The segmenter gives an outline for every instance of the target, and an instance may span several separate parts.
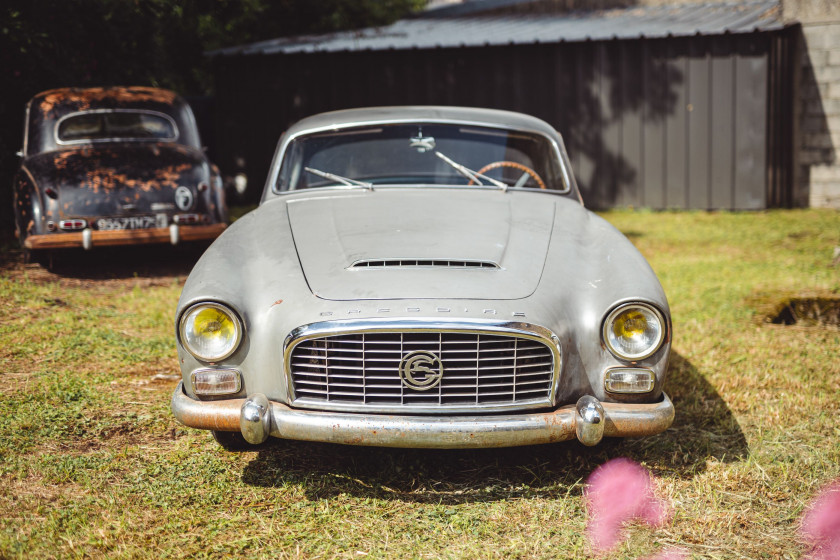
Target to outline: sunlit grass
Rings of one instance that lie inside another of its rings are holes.
[[[628,235],[650,261],[670,298],[675,334],[668,392],[678,408],[674,426],[659,437],[605,442],[593,450],[574,443],[505,450],[449,451],[371,449],[288,442],[250,453],[228,454],[217,447],[208,434],[178,426],[167,408],[178,370],[173,340],[173,313],[184,275],[82,279],[54,274],[15,261],[0,272],[0,507],[0,558],[148,557],[360,558],[588,558],[582,485],[594,468],[613,457],[627,456],[654,472],[658,491],[673,504],[674,519],[663,528],[630,527],[628,540],[607,558],[636,558],[672,547],[683,547],[696,558],[798,558],[804,550],[796,539],[797,522],[810,498],[829,481],[840,476],[840,359],[840,329],[829,326],[784,326],[767,323],[766,316],[778,302],[795,295],[840,296],[840,267],[832,263],[834,247],[840,246],[840,212],[809,211],[747,213],[610,212],[602,215]]]

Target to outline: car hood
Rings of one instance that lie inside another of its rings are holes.
[[[556,205],[545,195],[483,190],[429,189],[381,189],[376,191],[355,191],[351,193],[287,200],[286,207],[297,253],[309,288],[318,297],[329,300],[454,298],[459,299],[520,299],[531,295],[539,285],[551,237]]]
[[[189,211],[188,203],[177,209],[174,190],[183,185],[190,189],[193,202],[198,199],[196,188],[199,183],[209,179],[209,168],[202,153],[187,147],[170,143],[146,143],[104,144],[41,154],[27,159],[26,166],[41,188],[52,187],[57,191],[61,216],[109,215],[154,212],[163,210]]]

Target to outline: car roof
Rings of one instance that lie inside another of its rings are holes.
[[[171,91],[158,88],[134,86],[130,87],[59,88],[42,92],[34,96],[31,101],[31,110],[38,111],[46,118],[55,118],[70,113],[94,108],[99,109],[115,108],[128,109],[172,107],[182,103],[178,95]]]
[[[387,106],[340,110],[318,114],[300,120],[287,130],[288,135],[293,136],[311,130],[320,130],[368,124],[384,124],[406,122],[453,122],[465,124],[500,126],[501,127],[535,131],[550,135],[558,134],[549,124],[535,117],[521,113],[494,109],[445,106]]]

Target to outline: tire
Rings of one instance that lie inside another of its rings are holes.
[[[220,446],[227,451],[234,452],[251,451],[255,451],[265,447],[266,443],[255,445],[247,442],[240,432],[216,431],[212,431],[213,437]]]
[[[54,265],[54,256],[50,251],[42,250],[38,250],[24,249],[23,252],[24,264],[37,264],[48,270],[52,270]]]

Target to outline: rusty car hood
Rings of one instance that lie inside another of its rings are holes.
[[[380,189],[289,200],[286,206],[296,249],[309,287],[317,297],[332,300],[430,298],[487,299],[518,299],[528,297],[538,286],[546,259],[554,219],[555,205],[545,195],[482,190],[418,188],[414,189]]]
[[[89,146],[50,152],[27,158],[25,165],[38,184],[44,188],[49,186],[56,190],[61,217],[132,214],[165,211],[186,211],[190,208],[176,208],[174,191],[180,186],[186,186],[193,192],[192,200],[197,200],[196,187],[200,182],[208,180],[210,171],[202,152],[174,143],[138,142]]]

